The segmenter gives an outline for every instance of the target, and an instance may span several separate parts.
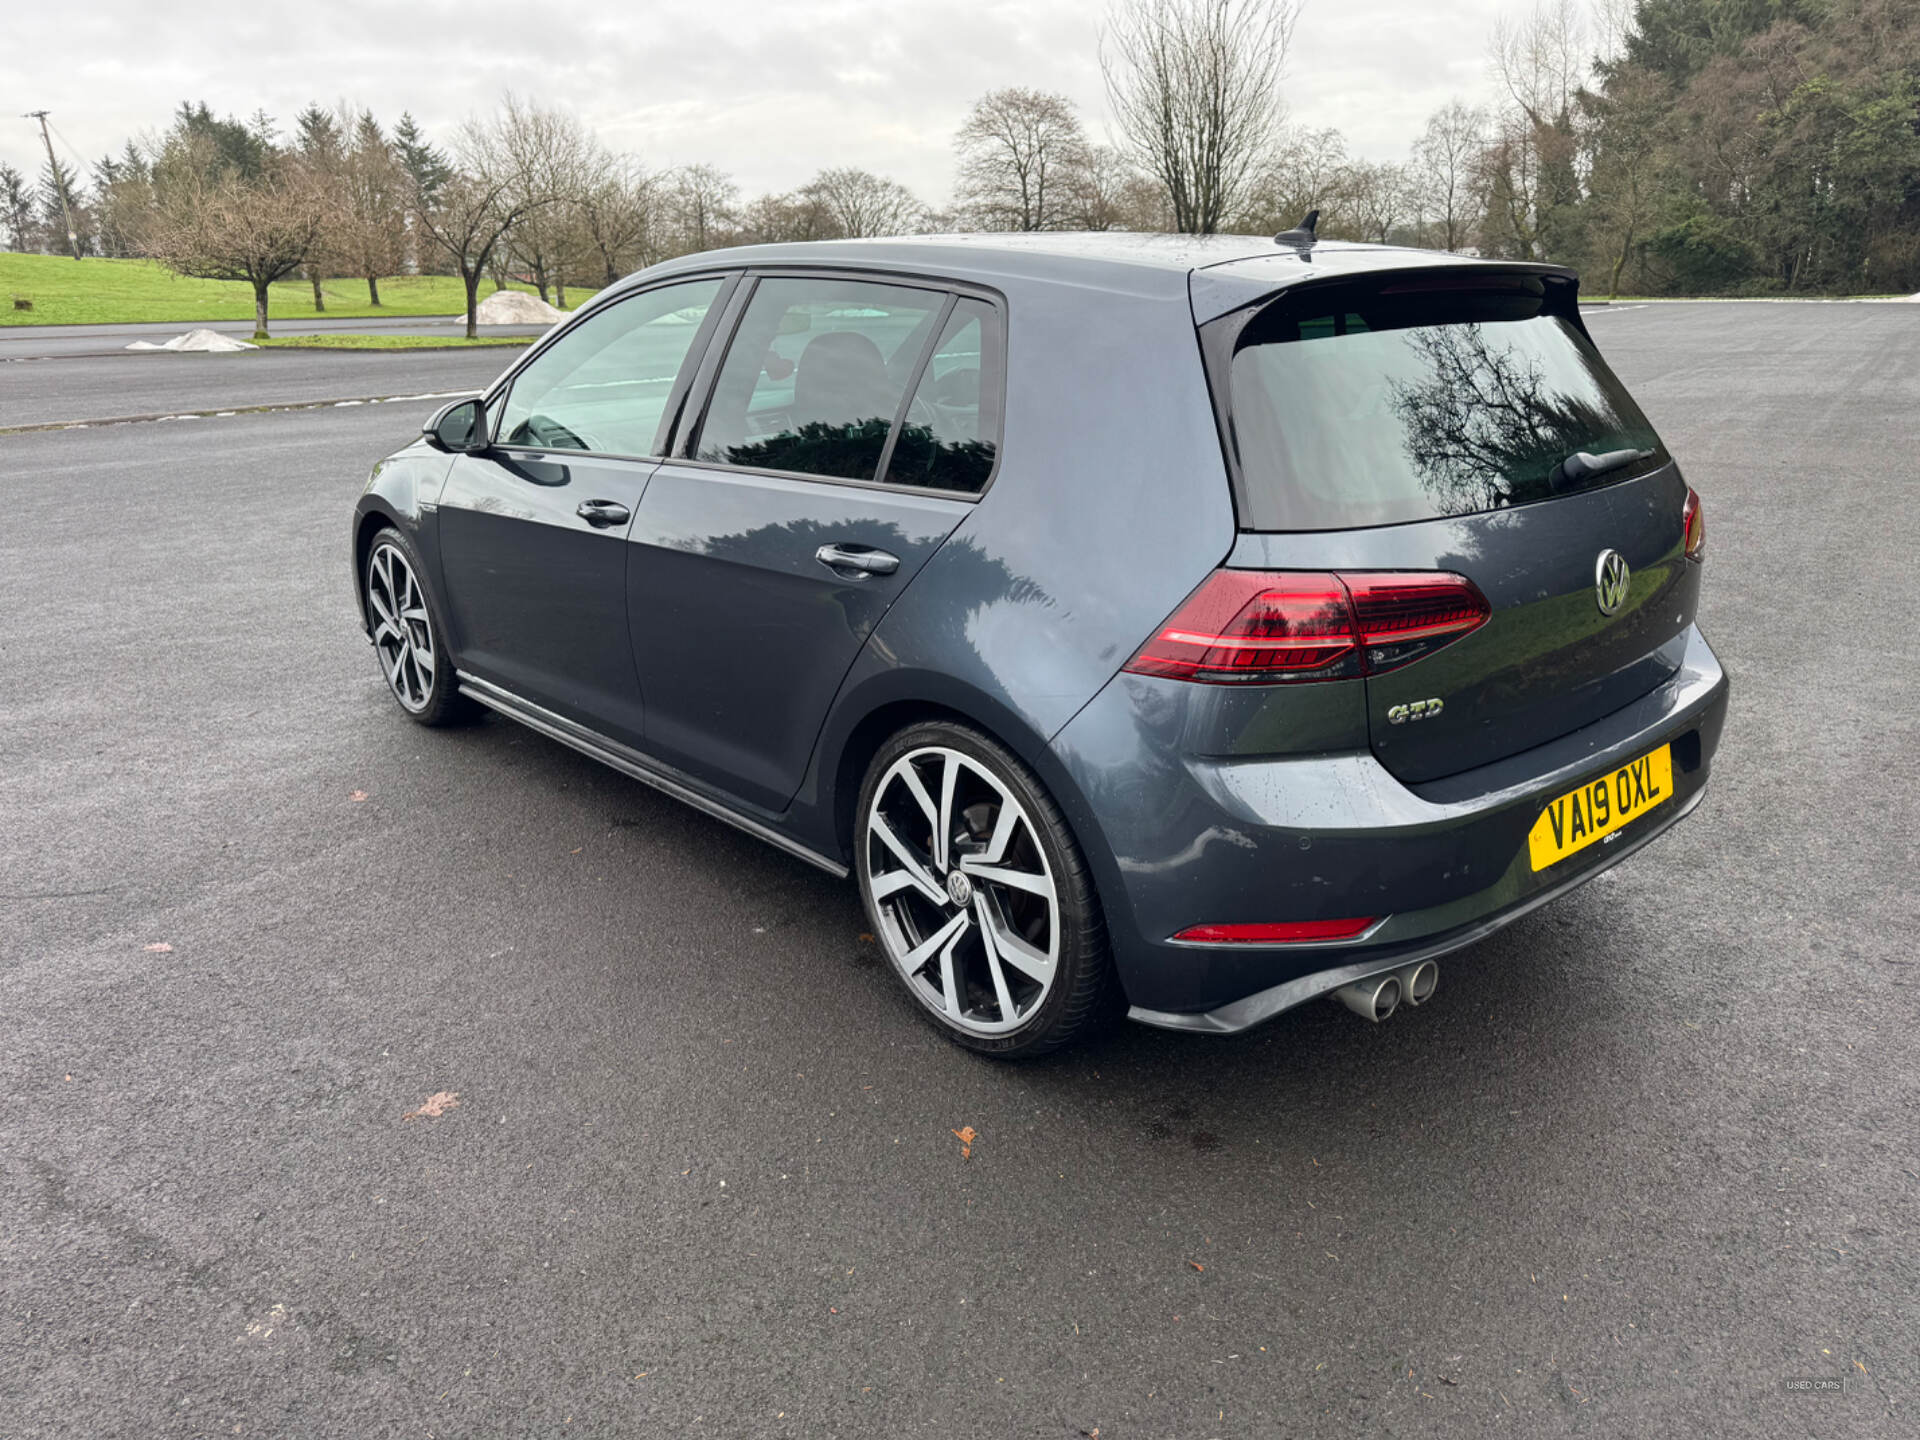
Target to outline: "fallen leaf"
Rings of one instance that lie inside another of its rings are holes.
[[[144,947],[145,951],[152,953],[171,953],[174,947],[170,943],[164,942],[155,942]]]
[[[859,941],[866,943],[874,943],[875,937],[871,932],[862,932],[858,937]]]
[[[443,1092],[433,1094],[419,1106],[403,1115],[402,1119],[425,1118],[438,1118],[453,1108],[457,1108],[460,1102],[457,1092]]]
[[[960,1129],[951,1131],[962,1143],[962,1150],[963,1158],[970,1158],[972,1143],[978,1138],[975,1130],[970,1125]]]
[[[350,801],[354,803],[360,803],[366,801],[369,797],[367,792],[360,790],[355,790],[350,795]]]

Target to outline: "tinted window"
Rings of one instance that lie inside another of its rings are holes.
[[[652,455],[678,371],[722,282],[716,278],[648,291],[617,303],[581,321],[536,358],[513,380],[497,434],[501,443],[639,456]]]
[[[847,479],[873,479],[902,399],[947,297],[938,292],[864,282],[821,279],[766,279],[757,285],[720,371],[695,452],[700,460]]]
[[[1231,361],[1231,418],[1245,484],[1243,526],[1265,530],[1335,529],[1388,524],[1497,509],[1618,481],[1666,460],[1654,430],[1584,335],[1569,320],[1548,312],[1541,283],[1527,280],[1505,289],[1353,292],[1279,302],[1249,324]],[[1567,458],[1579,452],[1610,458],[1598,471]]]
[[[999,316],[992,306],[975,299],[958,300],[918,385],[890,461],[887,478],[892,483],[976,493],[984,488],[993,466],[999,427],[999,399],[1001,394]]]

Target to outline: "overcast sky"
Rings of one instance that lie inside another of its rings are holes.
[[[952,188],[951,138],[972,99],[992,87],[1019,85],[1062,92],[1077,102],[1096,139],[1108,130],[1096,47],[1107,0],[672,0],[613,7],[604,0],[462,0],[462,4],[316,0],[288,6],[214,0],[7,0],[0,77],[0,158],[37,177],[44,162],[36,127],[18,113],[48,108],[64,160],[70,147],[89,163],[139,131],[160,128],[183,98],[244,118],[262,107],[285,123],[310,100],[370,107],[388,124],[409,109],[435,139],[444,139],[464,116],[490,108],[504,89],[575,110],[611,148],[632,151],[654,167],[704,160],[731,172],[747,193],[794,188],[826,165],[857,165],[897,177],[933,204]],[[1307,0],[1284,87],[1295,120],[1339,127],[1358,156],[1400,160],[1428,114],[1453,95],[1485,97],[1487,36],[1497,15],[1520,10],[1523,0]]]

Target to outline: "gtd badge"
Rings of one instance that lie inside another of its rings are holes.
[[[1619,610],[1629,594],[1631,576],[1628,564],[1619,552],[1610,548],[1599,553],[1596,564],[1595,585],[1597,607],[1603,615],[1611,616]]]
[[[1443,700],[1437,697],[1394,706],[1386,712],[1390,724],[1400,725],[1437,717],[1444,708]]]

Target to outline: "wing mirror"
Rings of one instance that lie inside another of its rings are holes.
[[[451,453],[473,453],[486,449],[489,443],[488,424],[484,401],[477,397],[453,402],[439,409],[422,427],[422,436],[435,448]]]

